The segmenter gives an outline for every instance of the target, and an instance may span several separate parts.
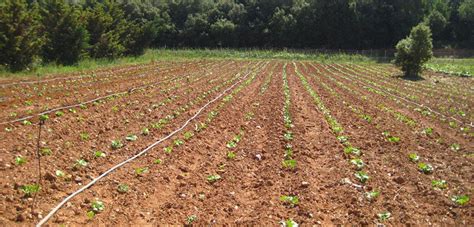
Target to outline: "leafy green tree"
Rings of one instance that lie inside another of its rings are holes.
[[[410,35],[407,38],[400,40],[396,46],[396,51],[395,64],[400,67],[405,74],[406,77],[414,77],[419,76],[422,70],[423,64],[427,62],[433,55],[432,50],[432,43],[431,32],[428,26],[422,23],[411,29]]]
[[[236,26],[233,22],[226,19],[220,19],[213,23],[210,27],[210,31],[211,35],[215,41],[214,40],[216,46],[223,47],[229,47],[235,45],[235,30]]]
[[[42,38],[39,34],[40,25],[38,22],[39,13],[38,12],[38,7],[35,3],[29,7],[25,0],[6,0],[2,3],[0,3],[0,64],[5,66],[13,71],[17,71],[26,69],[31,66],[33,62],[40,52],[42,44]]]
[[[54,62],[65,65],[70,65],[78,62],[81,56],[86,53],[86,50],[88,46],[88,40],[89,36],[84,24],[81,23],[81,12],[68,4],[61,0],[46,0],[41,9],[43,30],[45,37],[45,44],[43,47],[43,60],[50,62]]]

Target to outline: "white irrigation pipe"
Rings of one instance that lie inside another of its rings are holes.
[[[446,116],[441,113],[434,110],[429,107],[404,98],[396,95],[392,93],[382,90],[383,89],[379,87],[378,89],[374,88],[369,85],[366,84],[364,86],[368,87],[372,89],[377,90],[394,97],[422,108],[425,108],[434,113],[445,118],[450,118],[456,121],[461,124],[465,124],[465,123],[458,119],[451,116]],[[472,127],[474,126],[472,121],[468,124]],[[364,84],[364,83],[360,81],[355,81],[363,84]],[[345,74],[347,73],[342,73],[342,72],[340,73]],[[335,67],[336,71],[338,71]],[[348,72],[347,74],[349,74]],[[357,75],[356,73],[355,75]]]
[[[173,77],[173,78],[162,80],[159,81],[148,85],[144,85],[129,89],[125,91],[114,93],[109,95],[103,96],[90,100],[84,102],[66,106],[59,107],[42,112],[35,115],[32,115],[10,121],[0,122],[0,125],[15,123],[33,118],[35,116],[39,116],[61,110],[72,108],[91,103],[97,101],[105,99],[111,97],[119,95],[133,92],[133,91],[153,86],[158,84],[176,79],[178,79],[178,77]]]
[[[87,184],[64,199],[46,215],[43,219],[38,222],[36,226],[39,227],[46,223],[62,206],[74,197],[87,189],[93,185],[98,181],[117,169],[126,164],[141,156],[146,153],[151,149],[182,130],[203,111],[208,106],[216,101],[234,87],[238,84],[242,82],[252,72],[249,72],[243,77],[238,81],[226,89],[221,93],[203,106],[190,118],[180,127],[166,136],[162,138],[150,145],[146,148],[137,154],[114,166]]]

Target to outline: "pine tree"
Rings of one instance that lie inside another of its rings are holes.
[[[35,3],[29,7],[25,0],[6,0],[0,7],[0,64],[3,65],[13,71],[18,71],[26,69],[31,66],[35,59],[39,55],[42,44],[42,38],[39,34],[39,18],[38,7]]]

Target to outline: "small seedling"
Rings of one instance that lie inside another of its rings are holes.
[[[14,129],[10,127],[6,127],[5,130],[7,132],[12,132],[13,130]]]
[[[447,188],[447,182],[444,180],[432,180],[432,186],[433,188],[438,190],[442,190]]]
[[[117,191],[121,193],[127,193],[129,190],[129,186],[126,184],[119,184],[117,188]]]
[[[366,183],[370,178],[366,172],[362,171],[359,171],[354,174],[357,179],[362,183]]]
[[[366,198],[370,201],[374,201],[380,194],[380,192],[376,190],[372,190],[374,191],[366,192],[365,194]]]
[[[191,131],[188,131],[184,133],[183,136],[185,140],[187,140],[191,139],[194,135]]]
[[[237,155],[233,152],[231,151],[227,153],[227,158],[230,159],[234,159],[236,156]]]
[[[399,137],[391,136],[387,138],[388,141],[393,143],[397,143],[401,140],[400,139]]]
[[[88,219],[93,219],[95,216],[95,212],[91,210],[87,212],[86,215]]]
[[[56,111],[55,114],[57,117],[60,117],[64,115],[64,112],[60,111]]]
[[[119,149],[119,148],[123,147],[123,145],[120,140],[113,140],[111,143],[111,148],[115,150],[115,149]]]
[[[344,151],[345,154],[350,154],[348,155],[352,154],[358,156],[362,155],[361,154],[361,151],[357,148],[350,146],[349,146],[345,148]]]
[[[213,183],[221,179],[221,176],[217,174],[215,175],[211,175],[207,177],[207,181],[210,183]]]
[[[26,120],[25,119],[22,123],[24,124],[22,125],[32,125],[32,123],[30,121]]]
[[[87,109],[87,105],[83,104],[82,103],[79,107],[82,109]]]
[[[164,148],[164,152],[168,154],[169,154],[173,151],[173,147],[172,146],[168,146]]]
[[[293,219],[289,218],[291,219],[287,219],[286,221],[281,221],[282,226],[285,227],[297,227],[299,226],[297,222],[296,223]]]
[[[287,140],[293,140],[293,135],[291,131],[287,131],[284,135],[284,139]]]
[[[139,138],[135,135],[133,134],[131,134],[129,135],[125,138],[127,141],[135,141]]]
[[[230,141],[225,145],[229,148],[234,148],[238,145],[237,144],[234,140],[232,140]]]
[[[27,162],[26,158],[20,155],[19,155],[15,157],[15,164],[17,165],[21,165],[26,163]]]
[[[78,112],[74,109],[72,108],[71,108],[69,109],[68,110],[68,111],[74,114]]]
[[[138,175],[143,175],[143,174],[148,172],[149,171],[148,167],[140,167],[135,169],[135,173]]]
[[[41,114],[43,115],[40,115],[39,120],[43,122],[49,119],[49,116],[45,114]]]
[[[89,164],[88,163],[87,161],[83,159],[78,159],[80,160],[76,160],[76,162],[74,166],[77,167],[85,167]]]
[[[358,168],[356,169],[360,169],[359,170],[363,168],[365,165],[365,164],[362,159],[356,158],[357,159],[352,159],[350,162]]]
[[[84,132],[80,133],[80,136],[81,140],[85,141],[88,140],[89,140],[90,136],[88,133]]]
[[[55,173],[56,176],[59,177],[65,177],[65,173],[64,172],[60,170],[56,170]]]
[[[348,137],[346,136],[340,135],[342,136],[338,136],[337,138],[339,142],[344,143],[348,141]]]
[[[184,142],[184,141],[180,139],[177,139],[173,141],[173,142],[175,146],[179,146],[185,143]]]
[[[40,152],[42,154],[40,155],[47,156],[48,156],[52,154],[52,150],[49,148],[42,148]]]
[[[155,159],[154,162],[154,164],[161,164],[162,162],[162,160],[160,159]]]
[[[297,162],[296,164],[296,160],[292,159],[287,159],[289,160],[283,160],[282,164],[284,168],[292,169],[296,168]]]
[[[459,151],[461,148],[461,146],[457,143],[453,143],[450,147],[451,150],[455,151]]]
[[[20,190],[24,193],[26,197],[30,197],[33,194],[39,192],[40,188],[41,187],[37,184],[32,184],[30,185],[25,185],[21,187],[20,186]]]
[[[299,198],[296,196],[281,196],[279,200],[283,202],[291,207],[293,207],[299,204]]]
[[[103,202],[99,200],[96,200],[92,202],[91,207],[92,211],[96,213],[99,213],[103,211],[104,209],[105,211],[105,206]]]
[[[433,131],[433,128],[425,128],[423,131],[424,134],[428,135],[432,135]]]
[[[468,195],[456,195],[452,197],[451,200],[457,204],[457,205],[462,206],[466,205],[469,202],[470,198]]]
[[[386,131],[382,132],[382,136],[383,135],[386,137],[390,136],[390,132]]]
[[[380,221],[382,222],[387,220],[391,217],[391,213],[387,211],[385,211],[376,215],[378,216]]]
[[[419,159],[419,156],[415,153],[410,153],[408,156],[409,160],[416,163]]]
[[[187,217],[186,220],[186,224],[188,225],[192,225],[192,223],[196,221],[198,219],[196,215],[191,215]]]
[[[105,157],[106,157],[106,154],[104,152],[100,151],[96,151],[95,153],[94,151],[94,155],[96,158]]]
[[[150,132],[148,128],[143,128],[141,134],[145,136],[148,135],[149,135]]]
[[[422,162],[418,164],[418,169],[422,172],[426,174],[432,173],[433,171],[433,167],[429,164],[427,164]]]

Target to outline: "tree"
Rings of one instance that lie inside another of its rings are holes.
[[[89,35],[84,25],[80,22],[81,18],[80,12],[68,4],[61,0],[48,0],[43,6],[41,10],[43,30],[45,37],[45,44],[43,47],[43,60],[50,62],[54,62],[65,65],[70,65],[79,61],[81,55],[85,54],[88,42]]]
[[[42,43],[42,37],[39,35],[38,10],[37,4],[33,5],[29,8],[25,0],[7,0],[0,5],[0,64],[5,66],[13,71],[19,71],[28,68],[39,54]]]
[[[395,64],[400,67],[405,74],[405,77],[416,77],[421,73],[424,62],[425,64],[432,56],[432,43],[431,32],[428,26],[422,23],[411,29],[410,35],[407,38],[400,40],[396,46],[397,53],[396,51]]]

